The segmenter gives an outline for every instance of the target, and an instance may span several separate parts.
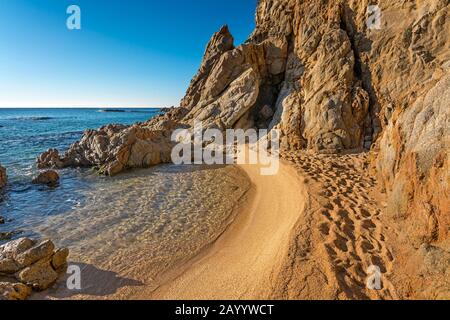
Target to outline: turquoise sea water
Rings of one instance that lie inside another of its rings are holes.
[[[103,112],[99,109],[0,109],[0,163],[8,168],[9,175],[13,182],[20,181],[32,173],[35,159],[38,155],[49,148],[57,148],[64,151],[74,142],[80,138],[85,129],[96,129],[104,125],[111,123],[129,124],[150,119],[161,111],[157,109],[119,109],[127,112]]]
[[[7,188],[0,196],[0,216],[4,216],[11,221],[5,225],[0,225],[0,231],[6,229],[26,227],[28,218],[38,219],[42,216],[52,215],[69,209],[73,203],[78,203],[77,193],[85,187],[87,182],[84,176],[90,177],[85,170],[63,170],[62,179],[60,188],[50,189],[30,185],[31,178],[38,172],[34,161],[38,155],[50,148],[56,148],[63,152],[82,136],[84,129],[96,129],[104,125],[111,123],[129,124],[150,119],[159,113],[160,109],[119,109],[126,112],[102,112],[98,109],[16,109],[0,108],[0,164],[7,169],[9,183]]]

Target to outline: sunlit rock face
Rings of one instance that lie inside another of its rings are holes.
[[[184,101],[191,101],[183,106],[189,109],[187,120],[198,119],[218,128],[241,127],[267,127],[281,130],[283,149],[310,149],[317,152],[334,153],[349,150],[372,150],[375,172],[389,196],[388,212],[406,220],[412,236],[422,241],[441,241],[448,238],[449,222],[449,172],[448,167],[450,112],[448,97],[450,58],[450,38],[449,5],[447,1],[378,1],[379,22],[373,20],[368,12],[371,1],[324,1],[260,0],[256,14],[256,27],[246,43],[235,48],[231,45],[211,63],[207,72],[199,71],[201,81],[192,83]],[[217,33],[208,47],[213,47]]]

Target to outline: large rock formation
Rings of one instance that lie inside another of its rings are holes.
[[[6,169],[0,165],[0,189],[6,186],[7,180]]]
[[[39,242],[26,238],[20,238],[0,246],[0,279],[6,278],[0,284],[0,299],[17,299],[22,300],[28,297],[32,289],[40,291],[48,288],[57,280],[58,276],[64,269],[66,265],[69,252],[68,249],[56,249],[54,244],[49,240]]]
[[[449,239],[450,213],[449,158],[450,23],[449,19],[450,5],[447,0],[405,0],[401,1],[379,0],[375,12],[379,9],[380,21],[375,21],[369,8],[375,3],[370,0],[325,0],[317,1],[281,0],[259,0],[256,16],[256,29],[245,43],[236,47],[228,28],[224,27],[213,36],[207,47],[201,66],[189,87],[180,107],[148,122],[130,127],[109,126],[96,131],[88,131],[62,158],[53,150],[39,158],[39,166],[97,166],[106,174],[115,174],[127,168],[142,167],[170,161],[171,133],[175,128],[192,126],[195,120],[201,120],[205,126],[222,129],[231,128],[267,128],[280,130],[283,149],[309,149],[317,152],[334,153],[350,150],[371,150],[373,167],[388,197],[388,213],[404,224],[410,238],[418,242],[443,242]]]
[[[161,163],[170,161],[172,146],[171,137],[172,123],[165,124],[159,123],[164,129],[160,130],[156,130],[148,124],[138,124],[128,127],[120,125],[109,125],[97,130],[89,130],[85,132],[82,139],[76,143],[61,157],[58,151],[54,149],[49,150],[40,156],[37,160],[39,168],[44,168],[51,167],[55,168],[72,167],[88,167],[97,166],[100,172],[110,175],[114,175],[128,168],[136,168],[147,167]]]

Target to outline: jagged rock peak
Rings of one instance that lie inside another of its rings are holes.
[[[206,48],[201,65],[197,73],[193,78],[187,91],[185,97],[181,102],[181,106],[190,109],[197,104],[200,97],[199,92],[204,85],[205,81],[214,65],[215,65],[222,54],[230,50],[234,49],[234,39],[229,30],[228,25],[223,25],[220,30],[213,35]]]
[[[203,61],[206,61],[215,56],[221,54],[234,48],[234,39],[229,30],[228,25],[223,25],[220,30],[213,35],[211,39],[206,48],[204,56]]]

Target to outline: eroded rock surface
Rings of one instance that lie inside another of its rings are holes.
[[[417,243],[447,240],[450,227],[450,169],[449,162],[450,140],[450,76],[447,76],[436,84],[429,92],[419,98],[403,112],[397,111],[392,115],[392,120],[386,128],[380,141],[380,151],[376,161],[379,176],[389,195],[388,206],[388,213],[397,219],[405,221],[404,228],[414,239]]]
[[[9,281],[0,282],[0,297],[7,299],[26,299],[31,292],[31,289],[41,291],[47,289],[57,280],[58,276],[63,270],[67,263],[67,258],[69,253],[67,249],[56,249],[52,241],[48,240],[40,242],[27,238],[20,238],[0,246],[0,277]]]
[[[104,173],[114,175],[128,168],[145,167],[170,161],[171,133],[175,128],[192,126],[195,120],[202,121],[204,126],[222,129],[235,128],[275,128],[281,130],[283,149],[309,149],[326,153],[372,148],[376,153],[373,162],[390,198],[390,208],[401,216],[416,213],[419,232],[428,239],[441,240],[448,237],[448,180],[449,120],[448,96],[450,59],[450,40],[449,3],[443,0],[394,2],[385,0],[377,2],[382,14],[379,28],[372,29],[367,23],[370,1],[324,1],[260,0],[256,15],[256,28],[245,44],[235,47],[230,30],[225,26],[215,33],[207,46],[200,68],[193,79],[179,108],[171,109],[163,115],[149,121],[131,126],[109,125],[96,131],[90,130],[62,156],[55,150],[50,150],[39,157],[38,167],[96,166]]]
[[[82,139],[76,143],[62,156],[55,150],[50,150],[39,157],[37,161],[40,168],[51,167],[61,168],[66,167],[90,167],[97,166],[101,172],[110,175],[114,175],[128,168],[138,168],[147,167],[165,162],[169,162],[172,148],[171,135],[171,130],[166,129],[158,130],[153,130],[151,127],[144,124],[136,125],[128,127],[117,125],[109,125],[97,130],[89,130],[85,132]],[[171,123],[165,124],[157,123],[166,127],[171,126]]]

